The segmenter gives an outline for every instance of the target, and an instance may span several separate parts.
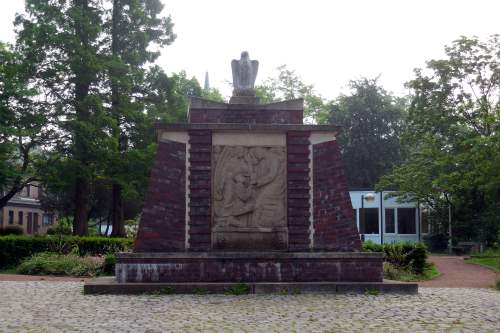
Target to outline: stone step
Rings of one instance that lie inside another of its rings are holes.
[[[291,295],[305,293],[326,293],[330,294],[343,293],[363,293],[376,295],[380,293],[418,294],[418,284],[385,280],[382,282],[317,282],[295,283],[117,283],[115,277],[100,277],[84,284],[84,294],[150,294],[154,295],[171,294],[276,294]]]

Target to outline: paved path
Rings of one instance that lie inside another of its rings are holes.
[[[477,265],[467,263],[464,261],[464,257],[454,256],[430,256],[429,261],[434,263],[442,274],[434,280],[420,282],[419,285],[423,287],[434,287],[439,288],[443,287],[476,288],[491,288],[495,283],[496,274],[493,270]]]
[[[500,293],[492,289],[421,288],[419,295],[330,295],[314,294],[292,295],[253,295],[237,296],[215,295],[144,295],[134,296],[112,295],[82,295],[83,284],[76,282],[35,282],[5,281],[0,283],[0,332],[149,332],[371,332],[500,332]]]

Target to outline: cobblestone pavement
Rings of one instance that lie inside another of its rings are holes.
[[[379,332],[401,332],[500,332],[500,292],[490,289],[463,289],[455,288],[445,289],[421,288],[419,295],[321,295],[317,294],[287,295],[253,295],[237,296],[215,295],[142,295],[138,296],[82,295],[83,284],[76,282],[0,281],[0,332],[71,332],[75,331],[94,332]]]

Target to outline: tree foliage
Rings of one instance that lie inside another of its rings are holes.
[[[260,99],[260,103],[269,103],[301,98],[304,98],[304,114],[306,122],[317,123],[325,123],[327,120],[327,111],[325,107],[325,100],[318,94],[314,91],[314,86],[303,83],[302,79],[292,70],[288,69],[285,64],[277,68],[277,76],[266,79],[262,84],[255,87],[257,95]]]
[[[171,43],[175,38],[170,17],[159,16],[163,6],[159,0],[85,0],[43,1],[27,0],[26,5],[26,14],[16,16],[17,46],[20,52],[34,70],[32,74],[33,84],[39,88],[38,94],[47,97],[48,105],[55,115],[52,127],[57,133],[58,139],[51,147],[51,152],[45,156],[50,160],[40,168],[49,193],[46,198],[56,206],[65,207],[64,211],[72,210],[75,234],[86,234],[88,219],[102,209],[94,209],[102,203],[98,191],[111,191],[111,218],[115,224],[114,229],[117,235],[123,235],[123,198],[141,200],[154,150],[152,126],[155,120],[169,118],[160,113],[182,113],[177,109],[165,108],[186,99],[173,96],[170,90],[171,80],[156,66],[147,66],[158,58],[160,48]]]
[[[373,188],[381,176],[392,170],[393,166],[402,161],[403,153],[400,142],[400,136],[404,121],[404,99],[395,97],[387,92],[378,84],[377,79],[369,79],[365,78],[348,83],[352,93],[348,95],[342,95],[330,103],[329,123],[341,126],[341,132],[337,138],[341,149],[349,185],[353,187],[364,188]]]
[[[426,70],[416,69],[415,79],[409,82],[408,86],[413,92],[409,112],[407,128],[404,138],[410,154],[408,160],[381,181],[380,187],[393,185],[398,187],[400,196],[406,192],[433,207],[451,204],[454,208],[454,220],[459,229],[470,231],[461,235],[491,241],[495,239],[499,230],[500,170],[500,72],[500,44],[498,34],[485,41],[463,37],[453,42],[451,46],[445,48],[447,59],[428,61]]]
[[[43,157],[42,150],[49,144],[54,133],[50,127],[51,113],[42,96],[37,96],[39,92],[34,85],[32,78],[33,67],[22,56],[17,50],[8,45],[0,43],[0,162],[0,194],[0,209],[5,206],[10,199],[29,183],[37,179],[37,167]]]

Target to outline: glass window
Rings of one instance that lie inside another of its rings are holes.
[[[20,211],[18,213],[18,223],[19,225],[23,225],[23,213],[24,212]]]
[[[379,234],[379,217],[378,208],[364,208],[360,210],[360,233],[365,234]]]
[[[416,234],[416,209],[414,208],[398,208],[398,233],[401,234]]]
[[[45,226],[50,225],[50,218],[49,214],[43,214],[42,219],[42,224]]]
[[[9,213],[9,217],[8,222],[9,224],[13,224],[14,222],[14,211],[10,210]]]
[[[39,227],[39,215],[38,213],[34,213],[33,216],[33,224],[35,234],[37,231],[38,233]]]
[[[386,208],[385,211],[385,232],[388,233],[395,233],[395,212],[394,208]]]

